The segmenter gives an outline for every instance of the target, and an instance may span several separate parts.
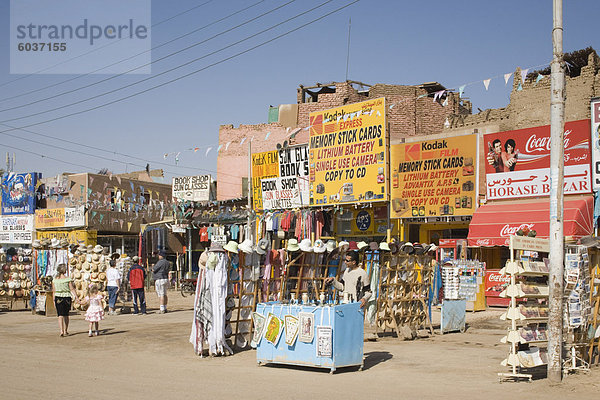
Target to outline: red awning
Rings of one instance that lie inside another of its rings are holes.
[[[488,246],[509,246],[509,236],[526,227],[537,232],[537,237],[544,238],[549,238],[549,199],[525,200],[483,205],[476,210],[469,225],[468,245],[473,247]],[[592,196],[584,196],[580,197],[571,197],[564,200],[564,236],[570,236],[577,238],[592,234],[593,230],[593,207],[594,201]]]

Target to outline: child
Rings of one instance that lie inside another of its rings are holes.
[[[93,336],[93,331],[95,336],[99,336],[99,321],[104,319],[104,300],[103,296],[99,294],[98,287],[94,284],[90,284],[88,291],[88,295],[85,299],[85,302],[89,302],[89,306],[86,312],[85,316],[85,320],[89,321],[89,331],[88,335],[89,337]],[[95,326],[95,331],[92,330],[93,326]]]

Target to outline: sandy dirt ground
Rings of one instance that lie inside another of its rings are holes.
[[[178,292],[170,293],[170,312],[162,315],[157,313],[157,299],[152,291],[148,297],[150,314],[145,316],[126,314],[107,317],[100,325],[102,335],[90,339],[87,335],[87,324],[82,314],[71,316],[70,337],[60,337],[56,318],[34,315],[29,310],[0,312],[0,399],[155,399],[188,398],[282,399],[313,398],[342,399],[422,398],[429,396],[452,399],[459,398],[545,398],[584,399],[598,398],[600,369],[567,376],[561,384],[553,385],[545,378],[529,383],[498,382],[497,372],[503,372],[500,362],[507,354],[508,346],[499,342],[504,330],[498,311],[487,311],[468,315],[468,330],[464,333],[453,333],[410,341],[389,337],[364,343],[365,369],[358,372],[356,368],[340,369],[332,376],[327,370],[284,366],[257,366],[253,350],[240,351],[230,357],[202,358],[194,355],[192,347],[188,341],[192,316],[192,297],[183,298]],[[440,319],[438,313],[434,318],[434,323]]]

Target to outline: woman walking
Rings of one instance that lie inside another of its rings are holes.
[[[66,275],[66,264],[60,264],[57,268],[57,274],[53,281],[53,296],[57,312],[60,331],[60,337],[68,336],[69,314],[72,302],[72,298],[74,298],[78,301],[73,282],[71,278]]]

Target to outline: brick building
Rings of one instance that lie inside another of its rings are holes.
[[[277,144],[288,140],[290,144],[302,144],[308,141],[309,113],[324,110],[344,105],[382,97],[386,98],[388,130],[391,141],[413,136],[423,136],[442,132],[447,117],[451,115],[471,114],[471,105],[468,101],[460,99],[458,94],[449,92],[433,101],[434,93],[446,89],[440,84],[435,82],[414,86],[377,84],[372,86],[360,82],[346,81],[307,87],[300,85],[297,91],[297,103],[281,105],[274,110],[278,122],[253,125],[241,125],[236,128],[231,125],[221,125],[219,131],[219,144],[223,146],[217,161],[217,176],[218,180],[217,199],[221,200],[245,196],[245,181],[248,169],[248,142],[252,139],[252,154],[276,149]],[[268,135],[268,140],[263,140]]]

